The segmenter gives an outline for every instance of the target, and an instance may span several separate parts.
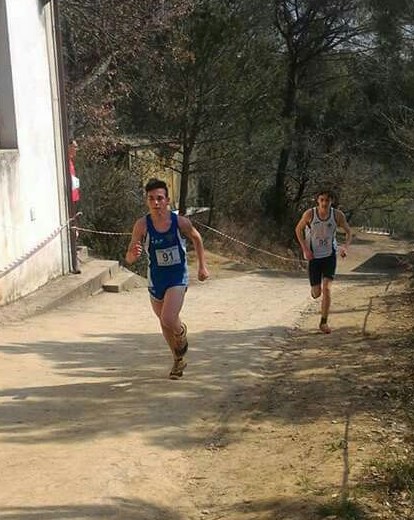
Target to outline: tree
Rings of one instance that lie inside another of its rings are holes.
[[[273,189],[273,201],[271,211],[274,217],[282,222],[286,214],[286,176],[294,142],[298,135],[303,134],[304,126],[304,120],[300,113],[300,96],[305,84],[310,91],[309,84],[310,80],[317,69],[316,65],[324,59],[345,51],[360,30],[356,23],[356,4],[348,0],[274,0],[272,4],[276,46],[283,40],[282,57],[285,64],[285,82],[281,92],[282,104],[280,115],[280,123],[283,129],[283,143],[280,149]]]
[[[291,225],[319,183],[332,185],[353,212],[372,206],[388,184],[384,179],[398,179],[407,175],[407,164],[412,148],[412,109],[414,102],[412,23],[413,6],[405,0],[289,0],[193,0],[177,3],[158,0],[145,2],[104,0],[60,0],[66,7],[64,19],[71,120],[73,129],[94,144],[93,150],[112,153],[115,143],[147,138],[166,156],[181,157],[171,165],[181,176],[180,213],[186,212],[188,184],[194,174],[201,177],[204,194],[218,217],[259,220],[264,210],[291,234]]]
[[[192,0],[177,2],[166,0],[124,0],[120,2],[116,0],[60,0],[61,21],[66,65],[66,88],[68,104],[70,134],[82,136],[94,143],[90,148],[97,152],[105,151],[108,146],[113,146],[119,131],[117,122],[116,103],[131,92],[133,79],[125,73],[129,66],[142,52],[147,38],[169,26],[175,18],[183,16],[191,9]]]
[[[136,120],[146,123],[144,131],[150,132],[153,140],[169,141],[170,145],[181,151],[181,161],[174,167],[181,177],[179,213],[184,214],[186,210],[189,178],[196,166],[195,151],[203,147],[219,117],[219,112],[227,109],[217,93],[223,93],[223,85],[227,77],[225,69],[232,46],[232,36],[237,30],[237,22],[226,5],[216,1],[198,1],[187,17],[177,18],[172,25],[148,38],[146,51],[134,67],[136,80],[134,94],[132,99]]]

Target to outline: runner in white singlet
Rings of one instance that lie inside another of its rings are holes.
[[[325,333],[331,332],[328,322],[328,318],[331,301],[331,288],[336,269],[336,256],[337,252],[336,231],[337,227],[341,227],[345,231],[346,237],[345,242],[339,249],[340,256],[344,258],[347,254],[347,250],[352,238],[351,229],[343,212],[332,207],[333,195],[327,190],[316,193],[316,206],[305,211],[295,228],[295,232],[302,249],[305,259],[309,260],[308,269],[312,298],[318,298],[322,293],[320,330]]]

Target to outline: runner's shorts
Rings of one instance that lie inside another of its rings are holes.
[[[322,278],[328,278],[333,280],[335,275],[336,267],[336,255],[334,252],[331,256],[322,258],[314,259],[310,260],[308,266],[308,270],[310,285],[313,286],[321,285],[322,281]]]
[[[148,278],[148,290],[151,297],[157,300],[162,301],[167,290],[172,287],[181,286],[188,287],[188,274],[187,269],[179,269],[175,269],[159,270]]]

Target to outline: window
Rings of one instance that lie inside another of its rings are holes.
[[[7,23],[6,0],[0,0],[0,149],[13,149],[17,148],[17,134],[15,112],[13,91],[11,63]]]

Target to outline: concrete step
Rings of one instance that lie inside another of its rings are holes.
[[[146,287],[146,283],[145,279],[134,273],[125,268],[120,268],[122,269],[102,285],[103,291],[118,293],[122,291],[128,291],[140,287]]]
[[[55,308],[78,298],[82,298],[102,292],[102,285],[119,273],[120,269],[119,262],[110,260],[91,259],[80,266],[81,273],[77,274],[70,274],[60,277],[49,282],[34,292],[16,301],[4,306],[0,307],[0,324],[11,321],[19,321],[27,317],[42,313]]]
[[[94,259],[86,262],[80,266],[81,271],[80,278],[85,277],[84,283],[82,285],[84,295],[92,295],[102,291],[103,284],[118,274],[121,268],[118,261]]]

